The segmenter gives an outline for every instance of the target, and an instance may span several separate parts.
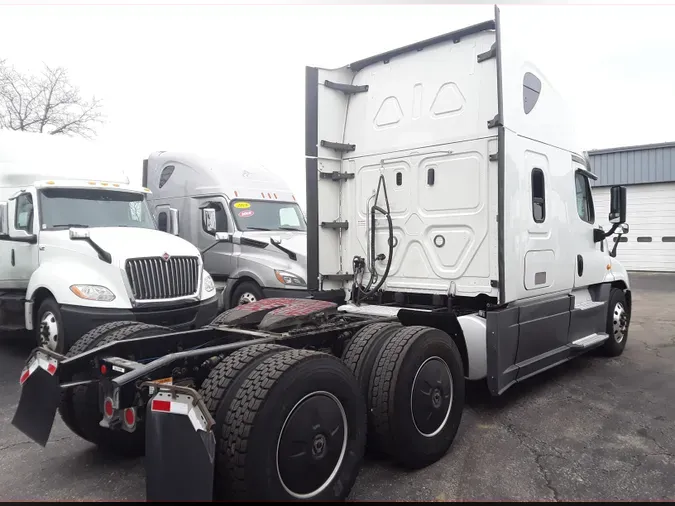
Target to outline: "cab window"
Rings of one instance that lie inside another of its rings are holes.
[[[581,219],[586,222],[592,224],[594,223],[594,209],[589,180],[582,172],[578,171],[575,174],[576,205],[578,214]]]
[[[33,201],[31,193],[25,193],[16,198],[15,227],[16,230],[23,230],[31,233],[33,224]]]

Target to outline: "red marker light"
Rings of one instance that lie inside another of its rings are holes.
[[[133,408],[126,408],[124,412],[125,423],[130,427],[133,427],[135,423],[135,412]]]
[[[100,371],[102,375],[105,375],[107,372],[107,368],[105,364],[102,364],[100,367]]]
[[[113,414],[114,410],[112,400],[108,397],[105,401],[104,406],[104,410],[107,417],[111,417]]]
[[[152,405],[152,411],[170,412],[171,406],[171,405],[170,401],[160,400],[153,400]]]

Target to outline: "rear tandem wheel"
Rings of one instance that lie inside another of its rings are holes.
[[[465,382],[462,359],[456,344],[448,334],[438,329],[420,326],[411,326],[402,328],[388,338],[377,358],[370,380],[369,411],[370,423],[375,430],[372,434],[379,449],[386,451],[396,462],[408,468],[419,469],[435,462],[445,455],[452,444],[460,423],[464,404]]]
[[[257,364],[246,376],[228,409],[218,445],[227,451],[226,468],[219,471],[217,478],[232,500],[342,500],[348,496],[357,476],[363,458],[366,436],[366,418],[365,405],[357,381],[349,369],[337,358],[329,354],[314,351],[290,349],[272,354]]]
[[[259,344],[247,346],[236,351],[226,357],[213,368],[200,388],[200,392],[206,407],[214,418],[215,424],[213,428],[217,443],[215,464],[214,497],[218,500],[224,500],[227,496],[227,490],[222,486],[224,482],[217,477],[227,469],[227,453],[222,436],[225,430],[223,423],[228,410],[239,388],[246,378],[249,372],[259,363],[271,355],[291,348],[273,344]]]
[[[145,449],[145,426],[141,417],[138,421],[135,431],[112,430],[101,427],[99,423],[103,417],[99,405],[99,389],[97,384],[82,386],[78,386],[62,393],[60,405],[58,409],[64,422],[76,434],[86,440],[97,445],[100,449],[113,453],[126,456],[138,456],[143,454]],[[68,352],[67,356],[72,356],[117,341],[139,337],[163,334],[171,330],[165,327],[140,323],[132,321],[106,323],[88,332],[79,339]],[[87,379],[89,375],[85,373],[72,377],[73,381]]]

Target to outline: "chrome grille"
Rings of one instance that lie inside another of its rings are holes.
[[[129,279],[134,297],[139,300],[167,299],[193,295],[197,292],[199,284],[199,263],[197,257],[170,257],[167,261],[161,257],[134,258],[126,261],[126,272]]]

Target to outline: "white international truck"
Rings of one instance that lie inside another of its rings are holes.
[[[34,440],[46,445],[57,408],[75,433],[100,446],[145,453],[147,500],[344,500],[352,489],[368,444],[405,468],[419,469],[441,459],[454,442],[463,414],[466,381],[483,381],[495,396],[515,384],[593,349],[617,357],[626,346],[632,303],[628,276],[605,239],[625,229],[625,187],[611,188],[610,230],[600,229],[588,180],[595,178],[580,148],[570,138],[575,125],[565,120],[566,106],[539,69],[514,47],[521,28],[502,22],[498,8],[495,19],[333,69],[306,68],[307,267],[308,287],[336,300],[270,298],[236,307],[219,315],[213,324],[184,334],[156,328],[152,337],[131,321],[123,330],[100,327],[78,343],[78,353],[66,358],[36,350],[22,374],[23,392],[13,423]],[[83,402],[98,397],[99,405]]]
[[[119,164],[85,140],[3,130],[0,134],[0,331],[27,329],[34,331],[38,344],[63,354],[74,342],[89,330],[103,323],[118,320],[133,320],[170,326],[179,329],[194,328],[211,321],[218,313],[213,281],[204,269],[199,250],[189,242],[157,230],[146,201],[149,190],[131,185]]]
[[[143,186],[151,190],[148,201],[160,229],[183,238],[201,249],[209,247],[217,233],[232,233],[232,241],[218,244],[203,255],[204,264],[217,286],[223,289],[221,303],[222,310],[270,297],[307,297],[306,278],[306,220],[289,185],[280,177],[261,165],[252,162],[215,158],[187,152],[160,151],[151,153],[143,164]],[[208,231],[207,222],[215,222],[215,231]]]

